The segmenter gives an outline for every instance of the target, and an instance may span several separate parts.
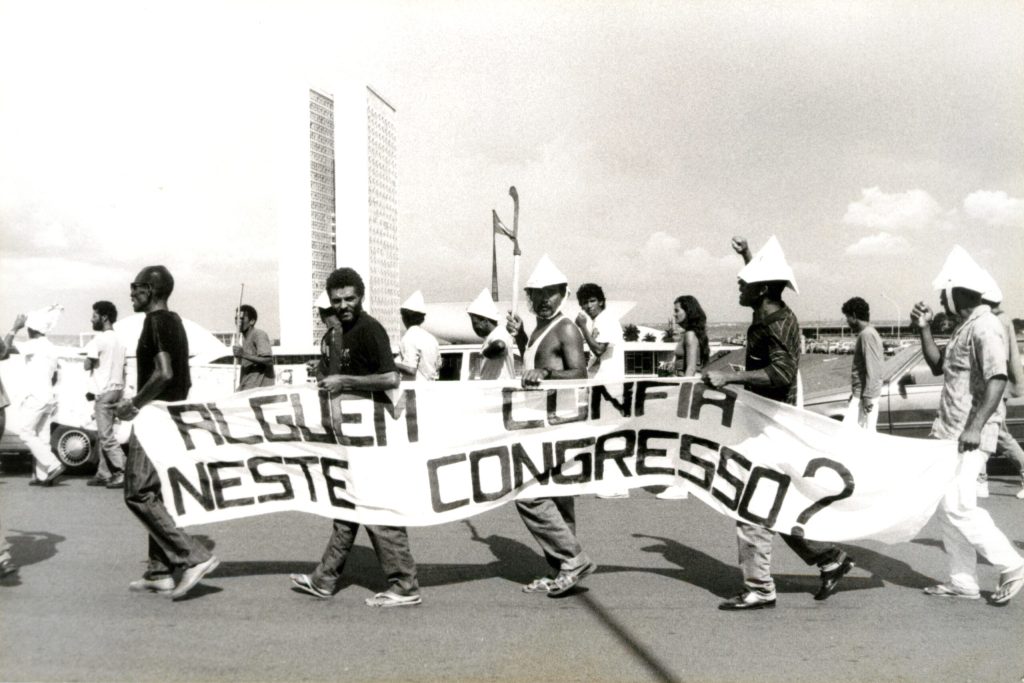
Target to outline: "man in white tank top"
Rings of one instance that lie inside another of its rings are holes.
[[[545,254],[526,283],[525,290],[538,323],[528,339],[521,319],[513,312],[509,314],[507,327],[524,357],[524,372],[522,383],[524,387],[537,387],[541,381],[553,379],[585,379],[587,374],[582,335],[574,323],[559,311],[568,289],[567,279],[555,266]],[[526,593],[546,593],[551,597],[563,594],[574,588],[582,579],[595,571],[596,566],[582,549],[575,532],[574,500],[571,496],[517,500],[516,506],[524,523],[541,547],[554,576],[541,577],[522,587]]]

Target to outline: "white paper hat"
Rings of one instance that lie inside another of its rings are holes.
[[[49,333],[56,325],[63,310],[62,306],[57,303],[47,307],[34,310],[27,314],[26,319],[25,327],[33,330],[44,335]]]
[[[982,294],[982,299],[993,304],[1000,304],[1003,300],[1003,294],[999,286],[990,273],[986,271],[986,275],[990,281],[987,289]]]
[[[564,284],[568,285],[568,279],[554,264],[546,254],[541,257],[526,283],[524,289],[538,289],[549,286],[554,285]]]
[[[773,235],[738,273],[738,278],[748,283],[752,283],[776,281],[784,281],[795,293],[799,294],[798,288],[793,271],[786,259],[778,239]]]
[[[959,287],[980,293],[990,290],[995,283],[991,276],[973,260],[971,256],[960,246],[956,244],[951,251],[938,275],[933,281],[933,288],[937,290],[946,290],[948,303],[952,306],[952,288]]]
[[[484,288],[480,293],[470,304],[467,308],[467,313],[477,315],[491,320],[497,322],[500,320],[500,315],[492,299],[488,289]]]
[[[426,314],[426,306],[422,292],[420,290],[416,290],[401,304],[400,308],[406,310],[419,313]]]
[[[315,307],[322,310],[333,308],[328,295],[326,291],[323,291],[317,298],[315,303]]]

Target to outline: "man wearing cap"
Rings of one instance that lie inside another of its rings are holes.
[[[148,532],[148,565],[142,577],[129,583],[129,591],[169,594],[173,600],[182,598],[219,565],[219,560],[198,540],[177,526],[164,505],[159,475],[133,431],[130,439],[125,468],[124,501]],[[186,399],[191,386],[188,339],[181,318],[168,309],[168,300],[174,289],[174,278],[166,267],[158,265],[143,268],[130,285],[130,296],[134,312],[146,314],[136,349],[138,390],[134,397],[123,399],[117,404],[116,414],[123,420],[134,420],[141,408],[153,401],[181,401]],[[173,574],[180,570],[180,577],[176,583]]]
[[[514,379],[514,362],[512,350],[513,341],[505,327],[498,324],[501,317],[488,291],[485,287],[467,309],[474,332],[483,339],[480,349],[482,360],[478,366],[471,369],[471,379],[477,380]]]
[[[333,335],[328,374],[318,381],[318,387],[333,394],[356,391],[363,392],[384,391],[398,388],[400,380],[391,352],[388,336],[382,325],[361,308],[366,288],[361,276],[352,268],[339,268],[328,276],[325,288],[340,320],[342,334]],[[382,569],[389,584],[389,589],[364,600],[368,606],[379,607],[415,606],[421,604],[416,565],[411,552],[406,528],[375,525],[365,525],[366,529]],[[294,589],[321,599],[330,599],[341,587],[341,575],[360,528],[358,523],[338,519],[333,522],[332,533],[320,561],[312,574],[289,574]]]
[[[857,335],[854,351],[851,373],[851,397],[844,421],[861,427],[870,431],[876,431],[878,413],[878,400],[882,386],[881,370],[884,358],[884,351],[881,338],[874,326],[870,322],[870,306],[862,297],[854,297],[843,303],[841,310],[849,326]]]
[[[114,415],[117,403],[121,400],[125,384],[125,365],[126,351],[113,329],[113,324],[117,319],[117,310],[113,303],[106,301],[99,301],[93,304],[91,326],[98,333],[86,347],[86,369],[90,374],[95,396],[94,408],[97,430],[97,440],[99,448],[99,460],[96,475],[86,483],[90,486],[103,486],[113,489],[124,487],[124,473],[125,455],[114,431]]]
[[[57,400],[54,388],[57,381],[58,365],[58,352],[46,335],[56,323],[62,308],[56,305],[30,312],[27,316],[19,316],[11,332],[16,333],[23,326],[27,330],[28,340],[16,343],[15,348],[25,359],[25,375],[27,386],[20,408],[25,420],[19,434],[32,453],[34,461],[34,470],[30,485],[37,486],[52,486],[64,475],[65,467],[51,451],[49,440],[51,421],[57,410]]]
[[[980,597],[976,566],[978,553],[1000,572],[1000,582],[991,599],[994,604],[1006,604],[1024,587],[1024,560],[1007,537],[999,530],[986,510],[977,506],[976,482],[990,454],[995,451],[1000,423],[1004,416],[1003,395],[1007,378],[1007,344],[1001,324],[981,297],[994,284],[990,277],[961,247],[954,247],[933,286],[942,290],[940,301],[947,310],[960,316],[964,321],[953,333],[945,349],[939,349],[931,334],[932,311],[923,301],[915,304],[910,320],[918,327],[924,358],[934,374],[944,376],[938,414],[930,431],[933,438],[948,440],[950,448],[957,451],[956,476],[940,502],[938,510],[944,547],[949,557],[949,581],[923,589],[930,596],[976,599]]]
[[[747,332],[745,372],[708,371],[704,373],[703,380],[715,389],[730,384],[740,384],[753,393],[785,403],[796,404],[797,374],[800,351],[800,328],[795,314],[781,299],[786,286],[798,293],[794,275],[786,260],[778,241],[773,235],[756,255],[751,254],[745,238],[733,237],[732,246],[743,257],[746,264],[739,274],[739,303],[753,310],[752,323]],[[719,609],[730,611],[772,608],[777,604],[775,586],[770,571],[773,531],[762,527],[737,521],[737,539],[745,591],[719,605]],[[824,600],[834,593],[840,580],[855,565],[845,552],[833,545],[780,533],[784,541],[806,564],[819,566],[821,584],[814,599]]]
[[[512,311],[507,317],[507,330],[514,339],[524,359],[523,387],[538,387],[540,381],[554,379],[585,379],[587,375],[582,335],[576,325],[561,313],[560,308],[568,290],[568,280],[544,254],[526,284],[525,289],[538,322],[528,339],[521,319]],[[541,547],[554,576],[540,577],[522,588],[528,593],[545,593],[552,597],[566,593],[598,567],[583,550],[576,536],[574,500],[571,496],[516,500],[516,506],[524,523]]]
[[[256,309],[252,305],[244,304],[239,307],[238,328],[242,336],[242,345],[233,345],[233,355],[240,360],[241,367],[238,387],[239,391],[274,385],[275,377],[273,354],[270,338],[266,332],[255,327],[258,317]]]
[[[405,378],[420,381],[433,381],[438,379],[441,363],[441,356],[437,339],[421,327],[426,315],[425,301],[421,291],[417,290],[400,306],[400,314],[406,330],[400,342],[400,356],[395,365]]]

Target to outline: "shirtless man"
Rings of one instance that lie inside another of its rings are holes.
[[[538,387],[541,381],[555,379],[587,379],[587,374],[582,335],[574,322],[561,313],[560,308],[569,286],[566,278],[545,254],[526,283],[525,290],[537,319],[536,327],[527,339],[522,320],[513,312],[507,317],[507,329],[523,355],[524,362],[523,387]],[[529,593],[547,593],[549,597],[561,595],[572,589],[598,568],[583,551],[576,535],[574,500],[571,496],[517,500],[516,506],[524,523],[541,547],[554,576],[541,577],[524,586],[523,591]]]

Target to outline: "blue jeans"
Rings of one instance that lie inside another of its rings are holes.
[[[576,524],[573,497],[553,497],[515,500],[515,505],[525,525],[541,547],[546,561],[555,572],[572,571],[590,562],[589,558],[583,551],[581,545],[576,536]]]
[[[191,567],[206,561],[212,556],[209,550],[177,526],[163,504],[161,484],[156,471],[133,432],[130,439],[125,471],[124,499],[127,506],[149,531],[148,554],[149,561],[144,577],[151,579],[170,576],[176,567]]]
[[[419,590],[416,565],[412,556],[406,528],[371,525],[366,525],[366,529],[381,567],[385,574],[391,591],[399,595],[415,595]],[[360,527],[358,523],[342,520],[334,520],[332,533],[320,562],[311,577],[312,583],[323,590],[333,593],[338,590],[343,569]]]
[[[94,405],[94,409],[98,435],[99,457],[97,472],[97,478],[108,479],[117,475],[123,474],[125,465],[125,456],[114,432],[114,418],[115,408],[122,395],[122,390],[112,390],[97,396]]]
[[[736,530],[740,565],[746,589],[763,597],[775,597],[775,586],[770,569],[773,537],[776,533],[763,527],[737,522]],[[785,534],[779,534],[789,547],[808,565],[817,565],[822,568],[845,559],[846,553],[833,544],[809,540]]]

